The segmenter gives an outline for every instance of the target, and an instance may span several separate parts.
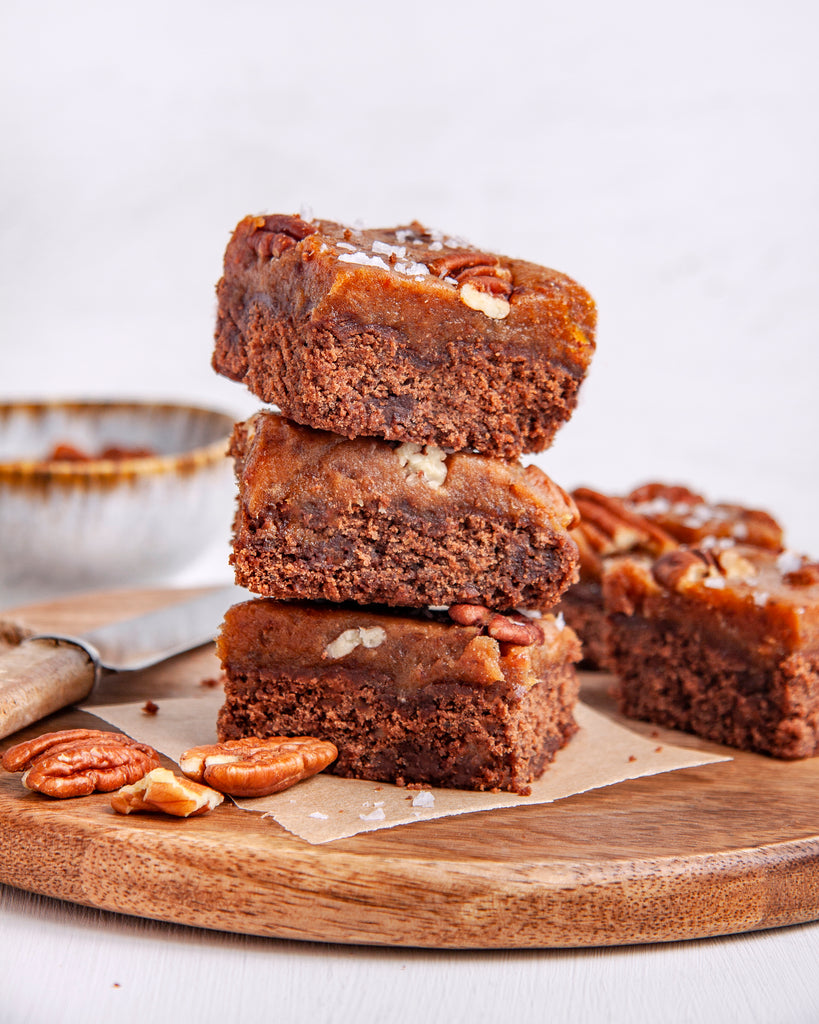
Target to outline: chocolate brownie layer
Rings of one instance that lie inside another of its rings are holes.
[[[330,222],[279,215],[245,218],[236,228],[225,254],[224,275],[217,287],[218,313],[213,366],[219,373],[244,383],[265,402],[273,403],[296,422],[350,437],[371,436],[507,457],[544,449],[575,408],[578,389],[593,353],[596,312],[591,296],[565,275],[530,263],[485,253],[414,223],[403,228],[360,231]]]
[[[320,599],[408,607],[476,602],[499,608],[550,608],[577,576],[577,548],[568,531],[576,521],[576,509],[566,494],[537,468],[466,453],[446,455],[442,450],[367,438],[351,440],[296,425],[268,411],[235,428],[232,445],[239,487],[232,560],[238,583],[253,592],[280,599]]]
[[[748,546],[740,546],[718,552],[680,549],[660,557],[651,568],[627,556],[609,563],[603,577],[604,598],[609,612],[607,662],[617,676],[620,707],[626,715],[681,729],[739,748],[767,753],[784,759],[814,755],[819,748],[819,566],[789,552],[780,555]]]
[[[377,610],[276,602],[261,598],[232,607],[227,615],[216,645],[226,674],[226,700],[218,719],[220,740],[244,736],[311,735],[334,742],[340,754],[331,770],[338,775],[406,784],[412,782],[481,790],[502,789],[524,794],[576,729],[573,713],[578,687],[574,665],[580,649],[572,631],[559,627],[550,615],[540,620],[539,639],[528,646],[495,639],[478,626],[463,626],[426,617],[392,614]]]
[[[776,552],[782,551],[783,538],[781,526],[766,512],[728,503],[712,503],[686,487],[655,482],[643,485],[624,497],[611,496],[583,487],[571,492],[580,514],[580,522],[572,531],[580,553],[580,581],[564,595],[560,607],[568,623],[580,636],[584,651],[584,667],[606,667],[605,648],[606,619],[601,580],[608,559],[628,553],[650,565],[656,558],[683,545],[699,545],[721,551],[740,542]]]

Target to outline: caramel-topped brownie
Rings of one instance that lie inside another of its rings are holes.
[[[684,486],[653,482],[640,486],[624,497],[606,495],[583,486],[571,493],[580,514],[580,522],[572,532],[580,553],[580,581],[565,594],[560,607],[567,621],[582,639],[585,665],[589,667],[606,667],[605,615],[601,583],[604,567],[608,559],[628,553],[649,563],[661,555],[684,545],[698,545],[707,548],[724,549],[740,542],[776,552],[783,550],[782,528],[768,513],[734,504],[711,502]]]
[[[340,754],[330,771],[346,777],[483,790],[501,789],[524,794],[577,728],[573,716],[578,686],[574,664],[580,653],[577,637],[551,615],[535,620],[502,616],[476,605],[454,607],[446,614],[398,614],[379,609],[278,602],[260,597],[229,609],[216,646],[226,674],[226,700],[217,721],[220,741],[248,736],[309,735],[334,742]]]
[[[780,554],[744,544],[719,548],[679,549],[664,554],[652,564],[626,556],[608,561],[603,574],[604,599],[609,613],[607,663],[616,675],[621,710],[629,716],[680,729],[742,749],[767,753],[784,759],[814,755],[819,747],[819,564],[787,551]]]
[[[401,228],[360,230],[331,222],[278,215],[247,217],[237,226],[225,253],[224,275],[217,287],[218,315],[213,366],[219,373],[246,384],[253,393],[299,423],[349,437],[370,436],[512,458],[548,447],[558,427],[571,416],[593,351],[596,313],[592,299],[579,285],[561,273],[522,261],[490,254],[416,223]]]
[[[476,602],[502,609],[520,607],[547,610],[577,577],[577,548],[568,531],[578,520],[572,499],[537,468],[468,453],[447,454],[437,447],[364,438],[353,440],[299,426],[271,412],[263,412],[235,428],[231,447],[238,477],[238,499],[232,560],[238,583],[253,592],[282,600],[304,599],[411,607]]]

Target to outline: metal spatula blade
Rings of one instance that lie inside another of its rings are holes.
[[[249,597],[247,592],[236,586],[206,588],[194,597],[181,600],[155,611],[76,635],[40,634],[28,638],[0,658],[0,737],[6,736],[61,708],[85,698],[102,672],[125,672],[145,668],[207,643],[213,639],[225,613],[230,606]]]

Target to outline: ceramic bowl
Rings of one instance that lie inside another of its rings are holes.
[[[30,586],[42,583],[61,590],[99,585],[128,585],[160,581],[186,566],[207,548],[222,538],[227,562],[234,489],[230,461],[225,454],[233,422],[226,414],[184,405],[90,400],[86,402],[0,402],[0,586]],[[90,457],[79,462],[54,457],[57,445],[69,445]],[[99,457],[109,447],[126,449],[130,454]]]

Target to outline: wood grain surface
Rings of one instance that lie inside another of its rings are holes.
[[[152,815],[123,817],[113,814],[106,795],[56,802],[23,790],[18,777],[0,771],[0,882],[85,905],[160,920],[257,935],[351,943],[450,948],[576,947],[676,940],[776,927],[819,918],[819,759],[788,763],[737,752],[734,761],[631,781],[547,805],[492,811],[404,826],[312,847],[269,820],[225,804],[207,817],[182,821]],[[142,673],[108,679],[92,696],[91,703],[193,695],[219,670],[211,649],[203,649]],[[24,628],[82,629],[144,611],[169,599],[161,591],[95,595],[18,610],[11,618]],[[3,743],[50,729],[98,723],[87,711],[63,712]],[[606,709],[605,676],[585,679],[585,698]]]

